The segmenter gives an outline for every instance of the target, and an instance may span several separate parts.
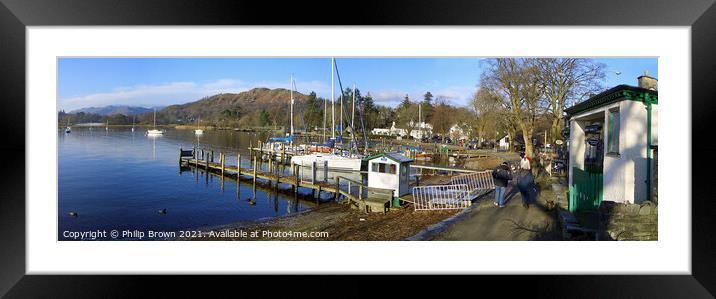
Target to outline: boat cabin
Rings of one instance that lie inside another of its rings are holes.
[[[394,197],[399,197],[410,193],[409,180],[410,165],[415,161],[399,153],[381,153],[367,158],[368,164],[368,187],[373,188],[392,189]]]

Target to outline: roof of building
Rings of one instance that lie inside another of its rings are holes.
[[[399,163],[411,162],[415,161],[414,160],[407,157],[406,156],[399,153],[380,153],[372,156],[367,157],[366,160],[371,160],[382,157],[385,157]]]
[[[591,97],[585,101],[582,102],[565,109],[568,116],[572,116],[585,111],[597,108],[616,102],[623,100],[632,100],[646,102],[650,102],[653,104],[658,104],[658,91],[627,85],[619,85]]]

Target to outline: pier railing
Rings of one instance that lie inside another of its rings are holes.
[[[478,172],[459,175],[451,178],[449,182],[453,185],[467,185],[469,192],[468,196],[473,199],[491,190],[495,189],[494,181],[491,171],[481,171],[483,172]]]
[[[449,174],[458,173],[474,173],[479,171],[474,170],[457,168],[447,167],[428,165],[420,165],[410,164],[410,174],[413,176],[419,176],[425,174],[432,174],[445,173]]]
[[[413,197],[415,210],[437,210],[460,209],[466,208],[471,205],[471,201],[469,194],[468,186],[465,184],[458,184],[454,185],[443,185],[421,186],[413,188]]]

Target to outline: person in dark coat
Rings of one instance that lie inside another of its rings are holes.
[[[522,158],[520,170],[518,172],[517,186],[520,193],[522,197],[523,207],[528,208],[531,201],[531,192],[533,188],[534,184],[534,177],[531,171],[530,162],[523,162],[527,159],[524,153],[519,154]]]
[[[495,188],[495,205],[500,207],[504,207],[505,192],[509,182],[512,178],[512,174],[507,162],[503,162],[502,164],[498,166],[493,170],[492,175],[494,180]]]

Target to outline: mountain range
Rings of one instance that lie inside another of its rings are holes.
[[[111,106],[97,107],[91,107],[74,110],[68,113],[75,114],[80,112],[98,114],[98,115],[107,116],[111,115],[120,114],[128,116],[135,115],[140,115],[148,112],[152,112],[154,108],[148,108],[135,106],[119,105],[109,105]],[[157,107],[157,111],[161,109],[161,107]]]

